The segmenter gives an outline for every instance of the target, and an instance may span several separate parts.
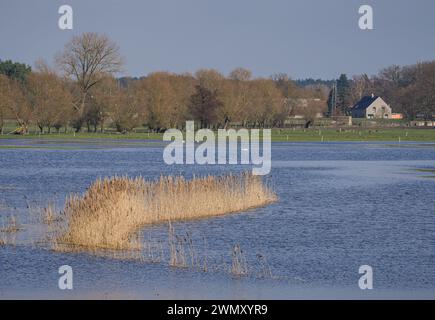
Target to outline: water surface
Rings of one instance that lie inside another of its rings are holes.
[[[67,141],[1,140],[0,157],[0,216],[3,220],[12,215],[16,216],[26,229],[16,235],[16,246],[0,246],[0,297],[103,298],[224,298],[228,299],[263,298],[435,298],[435,179],[430,179],[435,168],[435,148],[432,144],[412,143],[403,144],[381,143],[272,143],[272,173],[266,178],[279,196],[279,201],[267,207],[218,218],[174,224],[179,235],[190,233],[198,255],[207,256],[208,272],[202,272],[193,268],[182,269],[170,268],[166,260],[151,263],[146,261],[113,259],[81,253],[72,254],[56,253],[30,241],[39,229],[26,206],[41,206],[52,200],[61,208],[66,196],[72,192],[82,193],[98,177],[118,175],[141,176],[151,179],[170,174],[195,175],[237,172],[248,169],[242,166],[167,166],[162,159],[163,145],[158,142],[126,141],[85,141],[72,143]],[[227,272],[234,244],[239,244],[245,253],[250,271],[249,277],[237,278]],[[58,267],[66,263],[74,269],[74,291],[62,292],[57,287]],[[167,225],[148,227],[141,234],[145,241],[159,244],[167,250]],[[363,291],[358,288],[358,267],[367,264],[374,268],[374,291]],[[265,264],[265,260],[273,275],[264,277]]]

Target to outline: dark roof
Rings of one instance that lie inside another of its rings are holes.
[[[360,110],[364,110],[368,108],[373,102],[379,98],[379,96],[366,96],[364,97],[351,108],[353,109]]]

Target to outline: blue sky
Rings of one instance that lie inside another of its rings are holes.
[[[0,0],[0,59],[10,59],[27,63],[31,65],[40,57],[52,63],[54,56],[73,35],[90,31],[104,33],[119,44],[126,62],[124,75],[137,76],[160,70],[176,72],[193,72],[200,68],[215,68],[226,74],[237,66],[245,67],[252,70],[255,76],[267,76],[280,72],[288,73],[292,78],[336,78],[341,72],[350,75],[363,73],[374,74],[381,68],[393,64],[412,64],[416,62],[435,59],[435,1],[430,0],[208,0],[38,0]],[[70,4],[74,10],[74,31],[63,31],[58,28],[58,9],[61,4]],[[373,5],[375,30],[363,31],[358,28],[358,8],[364,4]]]

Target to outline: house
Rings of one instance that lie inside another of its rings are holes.
[[[380,97],[373,94],[370,96],[365,96],[357,103],[351,108],[352,117],[355,118],[378,119],[391,119],[392,114],[392,110],[390,106]]]

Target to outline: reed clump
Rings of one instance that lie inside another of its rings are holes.
[[[40,220],[45,224],[49,226],[61,220],[61,219],[56,210],[55,204],[53,202],[49,202],[47,206],[43,209],[41,210],[40,215]]]
[[[174,221],[204,218],[238,212],[268,204],[277,200],[276,195],[265,185],[260,177],[246,173],[241,175],[231,175],[218,177],[212,176],[203,177],[187,180],[182,177],[176,177],[166,176],[154,181],[147,181],[141,177],[136,178],[118,177],[99,179],[91,185],[83,196],[71,195],[67,200],[62,215],[66,222],[64,229],[57,238],[56,249],[61,250],[69,250],[64,246],[74,246],[89,249],[140,249],[141,244],[133,235],[144,225]]]
[[[10,216],[8,220],[6,225],[3,224],[3,228],[0,229],[0,232],[9,233],[16,233],[20,231],[21,229],[21,227],[19,223],[17,218],[14,216]]]

